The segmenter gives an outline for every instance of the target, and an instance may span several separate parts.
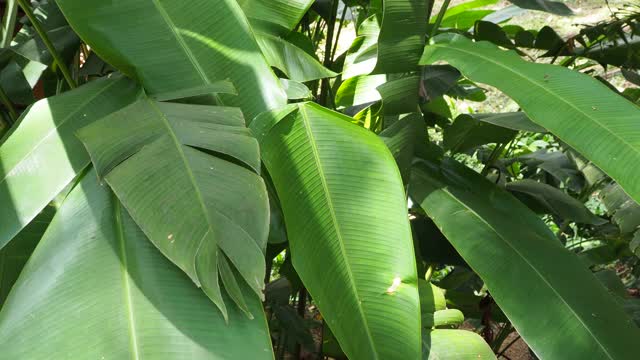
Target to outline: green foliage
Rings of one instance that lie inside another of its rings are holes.
[[[260,138],[263,160],[276,186],[283,209],[295,268],[337,338],[350,340],[340,345],[350,358],[415,358],[419,356],[420,332],[417,279],[401,178],[392,156],[383,143],[373,134],[349,122],[344,116],[311,103],[303,103],[297,107],[293,107],[274,123],[269,123],[270,117],[258,118],[251,125]],[[367,209],[368,216],[360,217],[361,209]],[[355,333],[352,329],[353,325],[365,331]],[[361,185],[377,183],[380,188]],[[367,164],[366,168],[359,167],[363,163]],[[326,268],[327,262],[334,265]]]
[[[554,25],[525,29],[515,16],[530,10],[564,16],[573,14],[573,4],[546,0],[513,0],[504,8],[497,0],[445,1],[438,9],[428,0],[196,0],[192,1],[6,0],[0,26],[0,280],[0,355],[14,359],[83,358],[208,359],[292,359],[332,357],[338,359],[493,359],[509,356],[514,340],[543,359],[632,359],[639,332],[640,222],[639,154],[640,7],[626,4],[608,20],[583,28],[566,40]]]
[[[201,359],[231,358],[272,359],[264,317],[250,320],[236,308],[229,309],[229,317],[234,326],[227,327],[223,316],[203,293],[193,286],[188,277],[172,264],[148,241],[127,212],[107,188],[98,184],[96,173],[92,171],[87,173],[67,198],[55,217],[14,287],[0,315],[0,341],[4,356],[15,358],[105,357],[124,358],[148,357],[156,359],[170,359],[190,357]],[[257,316],[261,311],[261,303],[254,298],[249,298],[248,306]],[[40,346],[27,346],[37,341]]]

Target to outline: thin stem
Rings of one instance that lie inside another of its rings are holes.
[[[306,309],[306,302],[307,292],[305,287],[304,286],[300,289],[299,293],[297,307],[297,313],[304,321]],[[295,347],[294,358],[295,359],[300,359],[301,352],[302,348],[300,343],[297,343]]]
[[[432,28],[431,33],[429,37],[432,38],[436,35],[437,31],[439,28],[450,3],[451,0],[445,0],[438,14],[434,24]]]
[[[71,89],[76,88],[77,86],[69,70],[66,66],[60,55],[47,35],[46,32],[42,26],[38,21],[31,7],[26,0],[17,0],[18,4],[24,10],[25,14],[49,51],[53,58],[55,63],[62,73],[66,81]]]
[[[323,351],[324,337],[324,332],[325,322],[323,317],[322,321],[320,334],[320,338],[318,355],[318,359],[323,359],[324,357]]]
[[[482,175],[485,176],[487,175],[489,170],[495,161],[496,160],[498,159],[505,147],[505,144],[497,144],[495,148],[494,148],[481,172]]]
[[[332,52],[330,58],[332,63],[334,60],[338,45],[338,43],[341,33],[346,16],[346,11],[347,13],[348,6],[345,4],[343,8],[337,33]]]
[[[325,48],[323,65],[327,68],[331,68],[331,56],[337,13],[339,2],[338,0],[332,0],[331,5],[332,6],[331,10],[330,17],[327,24],[327,34],[325,44]],[[321,84],[321,89],[319,99],[319,104],[325,106],[327,102],[330,84],[329,83],[329,79],[322,79]]]
[[[320,29],[323,29],[325,24],[322,18],[321,18],[316,22],[316,26],[314,28],[313,34],[311,37],[312,42],[314,46],[315,49],[318,45],[320,40],[319,38],[319,34],[320,36],[322,30]]]
[[[518,335],[517,337],[516,337],[501,350],[497,355],[497,357],[504,356],[504,353],[514,344],[522,337]]]
[[[11,1],[7,1],[6,4],[5,13],[3,17],[3,24],[5,25],[2,30],[2,37],[0,40],[0,47],[3,48],[9,47],[10,44],[13,37],[16,22],[17,18],[17,7],[16,3]]]
[[[505,323],[494,340],[494,341],[491,347],[495,354],[496,353],[497,353],[503,343],[511,332],[512,331],[512,327],[510,323]]]
[[[270,282],[271,274],[273,263],[273,259],[266,258],[266,270],[265,274],[264,283],[267,284]]]
[[[9,125],[11,125],[17,121],[18,115],[16,110],[13,104],[7,95],[2,87],[0,87],[0,100],[5,107],[7,108],[11,122]]]

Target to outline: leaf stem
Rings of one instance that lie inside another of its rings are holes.
[[[488,172],[495,161],[499,158],[503,151],[505,147],[505,144],[500,143],[502,144],[496,144],[496,146],[491,153],[481,172],[482,175],[485,176],[489,173]]]
[[[504,356],[505,352],[513,345],[519,340],[520,340],[521,336],[519,335],[518,335],[498,353],[496,357]]]
[[[336,23],[337,13],[339,2],[338,0],[331,0],[331,11],[329,19],[327,22],[327,32],[325,40],[325,48],[323,64],[326,68],[331,68],[331,54],[332,50],[335,27]],[[324,106],[328,105],[327,104],[327,100],[330,86],[329,79],[321,79],[321,89],[319,99],[319,103]]]
[[[439,28],[450,3],[451,0],[445,0],[441,8],[440,9],[434,24],[431,30],[431,32],[429,38],[433,38],[436,34]]]
[[[2,37],[0,40],[0,47],[5,48],[9,46],[13,37],[17,16],[17,6],[15,1],[7,1],[6,4],[5,12],[2,19],[3,28],[2,29]]]
[[[332,63],[333,62],[335,57],[338,45],[338,43],[341,33],[346,16],[346,11],[347,13],[348,6],[345,4],[342,12],[338,28],[334,45],[332,51],[330,59]]]
[[[70,88],[74,90],[77,86],[69,70],[66,66],[60,55],[55,48],[44,29],[37,19],[32,9],[27,0],[17,0],[18,4],[24,10],[25,14],[40,37],[54,59],[54,63],[58,66]]]
[[[512,331],[512,327],[510,323],[506,322],[504,325],[500,330],[496,338],[491,346],[494,353],[497,353],[504,342]]]

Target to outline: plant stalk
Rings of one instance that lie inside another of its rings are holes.
[[[487,161],[481,172],[482,176],[486,176],[496,160],[499,158],[503,151],[505,147],[505,144],[497,144],[496,146],[491,153],[488,160]]]
[[[334,37],[335,26],[336,24],[337,12],[339,1],[337,0],[332,0],[331,4],[332,8],[331,9],[330,18],[327,24],[327,35],[325,41],[325,48],[323,64],[326,68],[330,68],[332,63],[331,59],[331,55]],[[326,106],[330,86],[329,79],[322,79],[321,84],[321,89],[320,93],[319,100],[320,105]]]
[[[345,4],[342,12],[337,32],[336,37],[330,58],[332,63],[333,62],[335,57],[338,45],[338,43],[341,33],[346,16],[346,13],[348,8]]]
[[[8,0],[6,4],[5,12],[3,17],[2,22],[4,26],[2,30],[2,37],[0,40],[0,48],[5,48],[9,46],[13,37],[15,27],[17,18],[17,5],[15,1]]]
[[[502,345],[512,331],[512,327],[510,323],[505,323],[503,327],[500,330],[493,343],[491,346],[494,353],[498,353],[499,350]]]
[[[429,38],[433,38],[436,34],[439,28],[450,3],[451,0],[445,0],[438,14],[434,24],[431,30],[431,32]]]
[[[73,79],[69,70],[66,66],[60,55],[55,48],[44,29],[37,19],[29,3],[25,0],[17,0],[18,4],[24,10],[25,14],[40,37],[54,59],[54,63],[58,66],[70,88],[73,89],[77,87],[77,85]]]
[[[520,340],[521,337],[518,335],[500,351],[497,355],[497,357],[503,356],[506,351],[519,340]]]
[[[297,313],[304,321],[306,309],[306,302],[307,292],[305,287],[304,286],[300,289],[299,293],[297,307]],[[301,352],[302,348],[300,343],[296,343],[295,350],[294,359],[300,359]]]

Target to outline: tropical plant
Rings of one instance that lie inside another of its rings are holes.
[[[640,86],[638,6],[632,6],[566,40],[548,26],[532,31],[505,22],[525,9],[567,16],[573,13],[566,4],[544,0],[510,0],[512,5],[500,8],[497,0],[475,0],[456,4],[426,0],[117,0],[4,0],[0,48],[0,88],[1,114],[0,170],[0,359],[281,359],[288,358],[411,359],[489,359],[501,357],[521,336],[533,355],[543,359],[634,359],[640,319],[637,279],[640,274],[640,169],[640,90],[631,86],[621,92],[602,76],[602,69],[619,71],[629,83]],[[478,84],[493,86],[518,105],[509,112],[478,112],[465,109],[462,102],[484,102],[491,93]]]

